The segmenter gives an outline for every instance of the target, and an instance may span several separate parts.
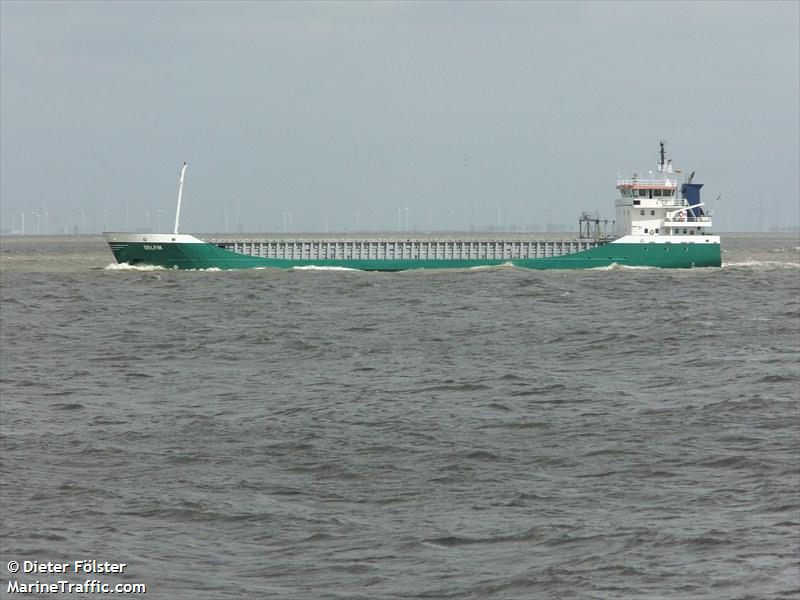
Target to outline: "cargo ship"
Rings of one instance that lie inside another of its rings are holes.
[[[533,269],[577,269],[619,266],[672,268],[721,267],[720,237],[710,233],[712,218],[700,198],[701,183],[694,183],[694,172],[686,178],[666,157],[665,144],[661,141],[657,171],[641,178],[636,172],[629,178],[617,177],[616,219],[603,221],[595,214],[583,213],[579,219],[579,235],[570,239],[538,239],[532,236],[488,236],[450,234],[446,236],[317,237],[312,236],[252,239],[205,239],[178,233],[182,196],[187,165],[181,169],[174,231],[170,233],[140,233],[106,232],[104,236],[117,262],[134,266],[152,266],[170,269],[221,269],[329,267],[373,271],[397,271],[415,269],[469,268],[505,265]]]

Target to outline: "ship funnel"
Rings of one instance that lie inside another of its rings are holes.
[[[701,207],[696,205],[701,204],[700,195],[700,190],[703,186],[703,184],[689,183],[684,183],[681,188],[681,193],[686,200],[690,208],[689,209],[691,216],[698,217],[703,215],[704,213]]]

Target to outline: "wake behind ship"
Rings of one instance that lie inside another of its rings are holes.
[[[670,268],[719,267],[721,263],[720,237],[709,233],[713,221],[700,200],[701,184],[692,182],[694,173],[681,183],[681,174],[665,156],[665,147],[662,141],[657,173],[642,179],[637,175],[617,180],[616,218],[613,222],[613,235],[609,234],[598,217],[584,213],[579,220],[580,235],[575,239],[552,240],[508,236],[500,238],[479,236],[435,238],[429,236],[403,239],[369,238],[223,239],[202,240],[191,235],[178,233],[182,193],[185,179],[186,163],[181,172],[174,232],[161,234],[108,232],[104,235],[118,263],[143,266],[157,266],[172,269],[218,269],[332,267],[378,271],[397,271],[413,269],[468,268],[505,265],[534,269],[574,269],[603,267],[611,264]]]

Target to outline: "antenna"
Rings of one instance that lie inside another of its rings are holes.
[[[693,170],[689,176],[688,179],[688,183],[690,183],[691,184],[695,175],[695,171]]]
[[[178,234],[179,226],[179,222],[181,206],[182,192],[184,186],[185,176],[185,172],[188,166],[185,161],[181,170],[179,186],[177,204],[175,223],[174,230],[174,234]]]
[[[715,212],[721,198],[722,198],[722,194],[720,194],[715,198],[715,203],[713,208],[710,212],[710,217],[711,215],[712,217]]]
[[[664,167],[666,163],[666,158],[665,150],[666,140],[659,141],[660,150],[660,154],[659,171],[662,172],[664,171]]]

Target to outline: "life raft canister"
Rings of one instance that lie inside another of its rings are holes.
[[[686,212],[682,210],[678,213],[678,220],[681,221],[685,221],[686,219]]]

